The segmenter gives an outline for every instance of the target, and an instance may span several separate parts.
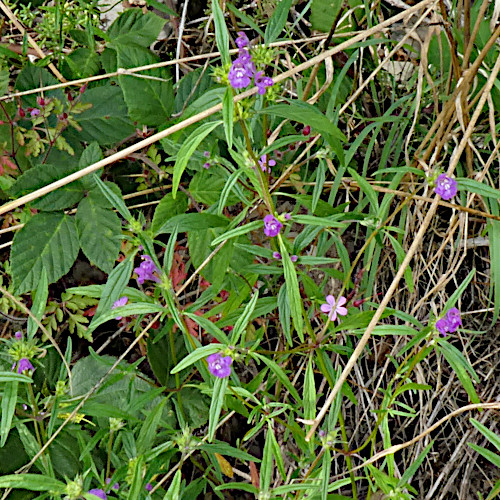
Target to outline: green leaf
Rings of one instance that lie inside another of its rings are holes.
[[[242,450],[236,448],[224,442],[220,441],[216,441],[215,443],[211,444],[203,443],[199,448],[199,449],[209,453],[218,453],[225,456],[230,456],[238,459],[242,461],[249,461],[260,462],[259,459]]]
[[[177,500],[181,498],[180,493],[180,489],[182,474],[180,469],[178,469],[174,476],[174,477],[163,499],[164,500]]]
[[[18,386],[18,381],[12,381],[4,385],[2,396],[1,405],[0,442],[0,448],[3,448],[6,442],[10,432],[17,402]]]
[[[130,255],[113,269],[109,275],[106,283],[100,295],[100,301],[89,328],[93,326],[94,322],[98,319],[100,315],[110,310],[114,302],[124,295],[123,291],[130,279],[133,268],[133,261],[134,255]]]
[[[15,382],[25,382],[29,383],[33,382],[32,378],[28,376],[22,374],[18,374],[13,372],[7,371],[0,371],[0,382],[4,382],[8,383]]]
[[[500,198],[500,190],[494,188],[486,184],[477,181],[472,179],[462,178],[457,179],[458,189],[473,192],[482,196],[488,197],[498,201]]]
[[[118,256],[121,244],[121,224],[120,220],[114,211],[102,207],[98,198],[90,196],[88,196],[79,203],[76,216],[76,220],[79,236],[81,248],[88,259],[94,264],[105,272],[110,273]]]
[[[140,72],[133,75],[119,75],[118,79],[126,102],[131,120],[146,125],[155,127],[166,123],[173,109],[174,99],[172,80],[168,68],[163,67]],[[149,49],[136,45],[126,45],[118,44],[117,47],[118,63],[119,67],[126,69],[157,63],[159,59]]]
[[[212,0],[212,12],[214,17],[215,31],[216,42],[219,53],[220,52],[223,65],[229,65],[230,61],[229,50],[229,34],[225,23],[224,16],[219,4],[219,0]]]
[[[229,339],[223,331],[219,328],[211,321],[205,317],[194,314],[189,313],[185,313],[185,316],[189,318],[195,322],[203,329],[210,334],[215,338],[222,344],[229,345],[230,343]]]
[[[467,444],[473,449],[489,461],[498,468],[500,468],[500,456],[492,451],[485,448],[477,445],[473,443],[468,442]]]
[[[71,79],[77,79],[86,78],[98,74],[101,67],[100,59],[96,51],[88,48],[81,47],[76,49],[64,58],[64,64],[68,66],[71,73]]]
[[[39,213],[32,217],[14,237],[11,254],[12,268],[12,275],[16,294],[20,295],[37,288],[43,268],[46,272],[48,283],[53,283],[69,271],[77,256],[79,248],[76,226],[73,218],[62,213]]]
[[[396,238],[387,231],[385,231],[385,235],[389,238],[394,249],[396,254],[398,267],[399,267],[406,256],[406,252]],[[410,293],[413,293],[414,287],[412,268],[408,265],[404,273],[404,278],[407,285]]]
[[[223,107],[222,112],[224,125],[224,129],[228,148],[232,149],[233,141],[233,126],[234,112],[233,91],[232,87],[228,87],[224,95],[223,102]]]
[[[358,185],[363,192],[368,198],[370,202],[371,206],[374,210],[370,212],[377,215],[379,211],[378,197],[376,193],[369,183],[361,176],[357,172],[350,168],[349,167],[348,171],[355,180]]]
[[[66,485],[60,481],[48,476],[37,474],[14,474],[10,475],[0,476],[0,488],[20,488],[32,491],[51,491],[62,494],[65,490]]]
[[[112,46],[118,43],[123,45],[128,44],[136,44],[144,47],[148,47],[157,40],[157,38],[166,21],[162,18],[151,12],[143,13],[141,9],[127,9],[118,17],[108,29],[107,34],[112,41]]]
[[[254,293],[251,299],[245,307],[243,312],[236,322],[231,336],[231,344],[235,345],[239,342],[240,337],[248,325],[251,320],[252,314],[256,306],[259,294],[257,289]]]
[[[283,330],[286,339],[289,346],[293,345],[291,334],[290,321],[290,306],[288,298],[287,287],[285,282],[278,292],[278,301],[279,321]]]
[[[215,377],[214,385],[209,414],[208,440],[209,442],[213,441],[217,427],[218,421],[224,401],[229,379],[227,378],[221,378]]]
[[[30,193],[47,185],[63,178],[79,170],[79,166],[73,163],[57,165],[44,164],[30,169],[20,176],[10,188],[9,193],[14,198]],[[71,207],[80,201],[84,194],[84,185],[79,181],[75,181],[52,192],[33,202],[33,207],[42,210],[56,211]]]
[[[482,424],[473,418],[469,419],[473,425],[488,439],[488,441],[496,447],[499,452],[500,450],[500,437],[497,433],[493,432],[486,427]]]
[[[272,450],[273,448],[272,437],[274,437],[273,432],[271,426],[268,426],[267,430],[266,435],[261,466],[260,471],[260,491],[266,492],[269,490],[272,476],[273,466],[273,455]]]
[[[439,349],[443,354],[462,384],[468,395],[472,403],[480,403],[479,397],[478,397],[468,372],[477,380],[479,380],[475,372],[461,352],[457,348],[450,344],[444,339],[439,338],[438,341]]]
[[[144,463],[144,457],[140,455],[134,461],[132,470],[129,472],[132,479],[131,480],[130,488],[128,493],[127,500],[136,500],[141,497],[141,493],[143,489],[143,485]]]
[[[80,157],[78,165],[80,170],[81,169],[85,168],[103,159],[103,155],[101,149],[96,141],[93,141],[85,148]],[[95,188],[95,181],[93,175],[89,174],[80,179],[80,181],[86,190],[91,190]],[[99,177],[102,175],[102,169],[94,173]]]
[[[175,230],[179,233],[206,229],[216,227],[224,227],[228,225],[228,219],[225,217],[207,213],[190,213],[184,214],[177,215],[169,219],[156,233],[169,233]]]
[[[292,0],[280,0],[275,4],[276,6],[272,16],[267,23],[265,31],[264,39],[264,43],[267,45],[273,42],[278,38],[286,24],[289,12],[292,4]]]
[[[35,293],[32,294],[33,304],[31,308],[32,315],[40,321],[44,315],[48,296],[48,287],[47,274],[45,269],[42,269],[39,282]],[[29,315],[27,327],[27,335],[29,339],[33,338],[37,332],[39,327],[32,317]]]
[[[210,206],[216,203],[220,200],[222,191],[226,184],[226,180],[220,176],[215,174],[209,170],[203,169],[194,175],[189,185],[189,191],[193,198],[199,203]],[[222,211],[218,214],[222,216]]]
[[[93,174],[94,181],[101,192],[111,205],[114,208],[116,208],[122,217],[129,222],[132,222],[133,218],[125,203],[121,194],[117,194],[113,188],[111,183],[106,183],[101,180],[96,174]]]
[[[315,384],[313,367],[311,358],[309,358],[305,374],[305,379],[304,383],[303,396],[304,418],[307,419],[312,419],[315,417],[317,405],[316,404],[316,399],[317,397]]]
[[[255,352],[249,354],[255,359],[261,361],[269,367],[270,371],[274,373],[287,389],[290,393],[293,398],[298,402],[296,403],[302,404],[302,401],[296,389],[291,383],[289,379],[279,365],[270,359],[265,356],[259,354]]]
[[[310,21],[314,29],[328,33],[332,27],[333,23],[337,16],[343,4],[343,0],[313,0],[311,6]]]
[[[78,115],[77,120],[82,129],[81,131],[70,131],[68,135],[80,141],[90,142],[95,141],[100,145],[110,145],[121,141],[135,133],[135,128],[133,123],[128,116],[128,110],[124,100],[121,88],[117,86],[106,85],[88,89],[81,95],[81,102],[84,104],[91,104],[92,107]]]
[[[163,399],[147,416],[142,425],[137,438],[137,451],[141,454],[145,453],[151,449],[154,441],[157,434],[161,419],[163,410],[167,399]]]
[[[254,221],[249,223],[242,226],[237,227],[226,232],[214,239],[211,243],[212,247],[217,245],[223,241],[228,240],[235,237],[246,234],[263,226],[263,222],[260,220]]]
[[[488,220],[487,225],[488,234],[490,241],[491,283],[490,291],[492,289],[494,301],[494,312],[493,321],[497,320],[500,313],[500,221]]]
[[[347,140],[344,134],[325,116],[314,106],[307,103],[294,101],[288,104],[279,104],[270,106],[259,112],[278,116],[303,123],[310,126],[322,134],[338,157],[342,165],[344,164],[344,154],[341,142],[345,142]]]
[[[287,249],[280,234],[277,235],[283,265],[285,281],[287,286],[287,292],[293,324],[301,342],[305,342],[304,341],[302,310],[302,302],[296,271],[294,266],[290,259]]]
[[[175,199],[182,174],[186,167],[189,160],[200,143],[218,126],[224,122],[220,121],[217,121],[215,122],[208,122],[203,124],[196,128],[184,142],[181,147],[177,155],[177,159],[174,168],[172,186],[172,194]]]
[[[193,364],[199,360],[217,352],[220,352],[225,346],[218,344],[210,344],[205,346],[198,348],[187,356],[182,360],[171,370],[171,374],[177,373]]]
[[[410,466],[405,471],[398,483],[398,486],[402,488],[406,486],[407,483],[415,474],[425,458],[434,445],[434,441],[431,441],[424,449]]]
[[[181,192],[180,192],[174,200],[171,192],[164,196],[156,208],[151,225],[151,229],[155,236],[159,233],[161,229],[167,222],[170,219],[176,215],[183,214],[186,212],[189,203],[187,195]]]

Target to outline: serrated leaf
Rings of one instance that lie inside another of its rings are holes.
[[[208,71],[204,71],[204,68],[200,67],[190,72],[183,76],[177,85],[175,99],[175,111],[176,113],[180,112],[188,106],[190,102],[195,100],[202,95],[212,86],[212,80]]]
[[[163,67],[141,72],[134,75],[120,75],[118,79],[128,108],[129,116],[133,121],[153,127],[163,124],[168,120],[173,108],[174,98],[172,80],[168,68]],[[148,49],[137,45],[121,44],[117,45],[118,66],[125,69],[157,63],[159,59]],[[145,78],[150,76],[156,79]]]
[[[128,9],[119,16],[108,29],[107,34],[112,41],[112,45],[117,43],[124,44],[137,44],[143,47],[148,47],[155,42],[166,21],[152,12],[143,13],[141,9]]]
[[[156,233],[169,233],[175,230],[179,233],[191,231],[203,230],[208,228],[219,227],[225,227],[228,223],[228,219],[222,216],[206,213],[190,213],[186,214],[180,214],[169,219]]]
[[[31,168],[19,177],[9,190],[9,194],[15,198],[30,193],[47,185],[63,178],[79,170],[79,166],[71,163],[62,165],[53,165],[45,164]],[[67,185],[52,192],[37,200],[33,204],[34,208],[53,211],[60,210],[71,207],[80,201],[84,194],[84,189],[83,184],[79,181],[75,181]]]
[[[79,246],[76,224],[73,218],[62,213],[41,213],[35,215],[14,237],[11,254],[12,274],[16,294],[20,295],[37,287],[43,267],[46,271],[48,283],[53,283],[69,271],[78,254]]]
[[[187,195],[183,193],[178,193],[177,197],[173,199],[172,193],[169,193],[164,196],[156,208],[152,221],[151,228],[155,237],[159,232],[160,230],[173,216],[185,213],[189,204]]]
[[[99,71],[101,67],[99,57],[96,51],[87,48],[79,47],[65,57],[64,62],[69,68],[71,72],[71,78],[76,79],[85,78],[96,75]]]
[[[219,176],[205,169],[203,169],[194,175],[189,185],[189,191],[193,198],[199,203],[209,206],[213,205],[220,200],[222,191],[226,184],[226,180]]]
[[[104,208],[92,197],[86,197],[80,203],[77,210],[76,219],[81,248],[88,259],[98,267],[108,274],[111,271],[118,256],[121,244],[121,225],[120,220],[114,211]]]
[[[311,7],[310,21],[314,29],[328,33],[332,27],[334,21],[338,14],[343,3],[343,0],[313,0]]]
[[[84,104],[92,104],[91,108],[83,112],[78,116],[77,120],[82,129],[78,132],[72,131],[68,134],[82,141],[90,142],[95,141],[101,145],[107,145],[116,143],[126,138],[135,132],[134,125],[128,116],[128,110],[124,100],[121,88],[117,86],[106,85],[88,89],[81,95],[81,102]]]

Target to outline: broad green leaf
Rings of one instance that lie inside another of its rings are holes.
[[[221,194],[226,184],[226,180],[222,177],[209,170],[204,169],[194,174],[189,185],[189,192],[194,199],[199,203],[210,206],[218,202],[221,198]],[[223,214],[221,209],[219,215]]]
[[[158,35],[165,24],[164,19],[151,12],[143,13],[141,9],[127,9],[118,17],[108,29],[107,34],[112,41],[111,45],[120,44],[136,44],[144,47],[148,47],[157,40]]]
[[[217,121],[213,122],[208,122],[201,125],[195,129],[182,145],[177,155],[177,159],[174,168],[172,187],[172,194],[175,199],[182,174],[186,167],[189,160],[200,143],[218,126],[224,122],[221,121]]]
[[[64,58],[64,63],[69,69],[71,73],[71,79],[77,79],[86,78],[98,74],[101,68],[100,59],[96,51],[85,47],[79,47]]]
[[[225,346],[218,344],[210,344],[205,346],[200,347],[191,353],[182,360],[171,370],[171,374],[177,373],[193,364],[199,360],[217,352],[220,352]]]
[[[60,83],[47,69],[29,64],[25,64],[23,68],[18,75],[16,80],[15,87],[17,91],[25,91],[48,86]],[[28,106],[37,107],[36,94],[32,95],[24,96],[21,98],[23,106]],[[61,89],[49,91],[45,93],[45,97],[56,97],[63,101],[64,101],[64,95]]]
[[[45,164],[31,168],[19,177],[11,187],[9,193],[12,197],[16,198],[29,193],[46,186],[71,174],[80,170],[79,166],[74,163],[60,165],[53,165]],[[36,209],[53,211],[60,210],[71,207],[80,201],[84,194],[84,185],[79,181],[75,181],[50,193],[35,201],[33,205]]]
[[[222,112],[224,125],[224,129],[228,148],[232,149],[233,141],[233,125],[234,113],[233,90],[230,86],[226,90],[223,100],[223,107]]]
[[[215,34],[217,47],[221,55],[221,59],[224,66],[230,64],[229,49],[229,35],[222,10],[219,3],[219,0],[212,0],[212,11],[214,18],[215,30]]]
[[[124,100],[121,88],[117,86],[106,85],[88,89],[82,94],[81,99],[82,104],[92,104],[91,108],[77,115],[77,120],[82,129],[81,131],[69,131],[68,135],[80,141],[90,142],[97,141],[99,145],[109,145],[114,144],[123,140],[131,135],[136,131],[133,123],[128,116],[128,110]]]
[[[209,414],[208,440],[209,442],[213,441],[217,427],[218,421],[222,407],[224,401],[229,379],[227,377],[223,378],[215,377],[214,385]]]
[[[48,283],[53,283],[69,271],[77,256],[79,248],[76,226],[73,218],[62,213],[41,213],[34,215],[14,237],[11,254],[13,280],[17,296],[37,288],[43,268],[46,272]]]
[[[5,68],[1,68],[0,71],[0,96],[2,96],[7,92],[9,84],[9,71]]]
[[[482,196],[493,198],[495,200],[500,200],[500,190],[494,188],[489,185],[482,183],[472,179],[462,178],[457,179],[458,186],[460,190],[464,190],[476,193]]]
[[[99,145],[96,141],[93,141],[85,148],[80,157],[78,165],[80,169],[85,168],[103,159],[103,155],[101,149]],[[80,181],[86,190],[89,191],[95,188],[95,181],[93,175],[87,175],[80,179]],[[94,173],[99,177],[103,174],[101,169]]]
[[[183,110],[192,102],[205,93],[212,86],[212,79],[208,71],[205,71],[203,67],[199,67],[183,76],[176,86],[175,100],[175,104],[174,108],[176,113],[180,113]]]
[[[296,271],[294,266],[290,259],[287,249],[280,234],[277,235],[283,265],[285,281],[287,286],[287,293],[290,306],[290,311],[294,327],[301,341],[304,342],[302,310],[302,302]]]
[[[115,212],[107,208],[103,208],[100,201],[97,197],[88,196],[81,201],[78,206],[76,217],[77,228],[79,233],[80,245],[87,258],[94,264],[105,272],[110,273],[118,256],[121,244],[121,222]]]
[[[17,402],[18,386],[18,381],[12,381],[4,384],[3,389],[1,403],[1,412],[0,435],[0,448],[3,448],[6,442],[10,432]]]
[[[155,236],[159,233],[161,229],[173,216],[185,213],[189,204],[187,195],[181,192],[180,192],[174,200],[171,193],[166,194],[159,203],[155,210],[151,226],[152,231]]]
[[[172,80],[168,68],[163,67],[140,72],[133,75],[119,75],[118,80],[122,89],[125,101],[127,105],[130,119],[141,124],[155,127],[166,123],[173,109],[174,97]],[[121,44],[116,44],[118,59],[118,67],[126,69],[157,63],[159,59],[148,49],[137,45]]]
[[[9,475],[0,476],[0,488],[20,488],[32,491],[51,491],[62,494],[65,490],[66,484],[48,476],[37,474],[13,474]]]
[[[265,31],[264,40],[265,44],[269,44],[275,41],[279,36],[283,30],[287,21],[288,16],[292,5],[292,0],[280,0],[275,3],[275,8],[272,16],[267,23]]]
[[[31,308],[32,313],[40,322],[45,312],[48,295],[48,287],[47,274],[45,269],[42,269],[39,282],[37,287],[36,292],[32,293],[33,304]],[[31,316],[29,315],[27,327],[27,335],[31,340],[35,335],[39,328],[37,324]]]
[[[327,33],[329,32],[343,4],[343,0],[313,0],[311,6],[310,21],[314,29]]]
[[[130,279],[133,268],[133,261],[134,255],[130,255],[113,269],[109,275],[106,283],[99,293],[100,301],[91,323],[89,327],[93,326],[93,324],[99,317],[101,315],[111,310],[113,303],[125,294],[123,292]]]

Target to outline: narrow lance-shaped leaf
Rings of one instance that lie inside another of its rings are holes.
[[[0,447],[4,446],[7,440],[11,428],[17,402],[18,386],[18,381],[12,381],[4,385],[2,396],[1,404],[0,443]]]
[[[224,400],[227,387],[228,383],[228,377],[224,378],[216,378],[214,383],[214,387],[209,413],[209,419],[208,440],[209,442],[213,441],[219,418]]]

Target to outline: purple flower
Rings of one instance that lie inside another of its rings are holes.
[[[107,496],[105,492],[101,489],[95,488],[97,489],[92,489],[87,492],[91,494],[92,494],[99,498],[103,500],[107,500]]]
[[[40,114],[40,110],[37,108],[33,108],[30,112],[31,117],[35,117],[39,115]]]
[[[282,223],[277,220],[273,215],[269,214],[264,217],[264,233],[269,237],[273,237],[279,234],[280,231],[282,227]]]
[[[262,171],[270,173],[271,171],[270,167],[275,166],[277,162],[273,159],[271,159],[267,160],[267,156],[265,153],[264,156],[263,154],[258,162]]]
[[[151,483],[148,482],[145,486],[145,488],[148,492],[152,491],[153,487],[152,487]]]
[[[440,174],[437,179],[436,182],[435,192],[439,195],[445,200],[449,200],[455,196],[457,192],[457,182],[453,179],[448,177],[444,174]]]
[[[127,304],[129,299],[128,298],[127,296],[123,296],[113,303],[111,309],[114,309],[118,307],[123,306]],[[114,318],[117,320],[121,320],[123,318],[121,317],[122,316]]]
[[[291,262],[295,263],[298,259],[298,256],[296,255],[292,255],[290,258]]]
[[[328,318],[332,321],[336,320],[338,315],[344,316],[347,315],[348,311],[346,307],[342,307],[346,304],[347,300],[344,296],[340,296],[337,303],[335,299],[331,294],[326,297],[326,304],[322,304],[320,308],[323,313],[328,313]]]
[[[215,353],[207,357],[208,367],[210,372],[215,376],[219,378],[224,378],[229,376],[231,372],[231,368],[230,367],[233,361],[231,357],[227,356],[223,357],[220,353]]]
[[[456,308],[452,308],[448,310],[445,316],[436,322],[436,328],[441,334],[441,335],[445,336],[449,333],[454,333],[462,323],[459,310]]]
[[[207,169],[210,168],[211,165],[210,162],[206,162],[203,164],[203,168]]]
[[[203,157],[204,156],[208,158],[210,157],[210,152],[208,151],[204,151],[203,153]]]
[[[14,336],[16,340],[21,340],[23,336],[22,332],[20,331],[16,331],[18,332],[15,332]]]
[[[244,32],[240,31],[241,32],[237,32],[238,36],[235,41],[236,44],[240,50],[243,49],[249,45],[249,40],[247,36]]]
[[[273,256],[274,259],[281,260],[282,258],[281,254],[278,252],[273,252],[272,256]]]
[[[23,358],[18,361],[17,366],[17,374],[21,374],[25,371],[34,371],[35,369],[33,365],[31,364],[30,360],[26,358]],[[13,372],[16,366],[16,363],[14,363],[12,367]]]
[[[120,485],[119,484],[118,482],[115,482],[111,487],[112,490],[119,490]],[[111,478],[107,478],[106,480],[106,484],[109,485],[111,482]]]
[[[255,84],[258,88],[258,93],[262,95],[266,93],[266,88],[272,86],[273,82],[272,78],[265,76],[264,77],[264,72],[260,71],[255,74],[254,80]]]
[[[143,284],[147,280],[158,282],[162,281],[156,276],[152,273],[159,272],[156,266],[149,255],[144,255],[141,257],[143,260],[139,267],[135,268],[134,271],[138,276],[137,281],[139,284]]]
[[[238,58],[234,60],[228,74],[228,79],[232,87],[236,89],[241,88],[245,88],[251,83],[251,79],[255,72],[255,66],[252,61],[249,52],[245,49],[241,50]]]

